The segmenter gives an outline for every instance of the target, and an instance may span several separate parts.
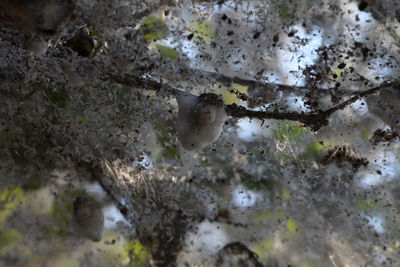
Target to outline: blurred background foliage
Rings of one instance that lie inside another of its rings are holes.
[[[189,153],[180,144],[175,129],[178,108],[175,98],[162,89],[154,90],[150,81],[160,82],[193,94],[212,93],[220,95],[225,105],[238,104],[255,111],[312,113],[332,107],[359,92],[399,78],[400,4],[396,1],[305,0],[295,1],[144,1],[120,0],[111,2],[94,0],[46,1],[17,0],[0,2],[0,167],[0,265],[9,266],[219,266],[257,266],[253,263],[269,266],[398,266],[400,255],[400,185],[399,134],[398,104],[400,94],[398,85],[386,87],[374,95],[362,98],[331,115],[327,126],[315,132],[296,121],[229,118],[219,139],[202,150]],[[104,214],[104,230],[100,242],[93,242],[76,231],[74,203],[79,196],[90,199]],[[120,75],[144,78],[148,83],[128,85],[111,78]],[[242,251],[226,249],[240,241]],[[380,133],[392,131],[390,136],[375,136],[376,130]]]

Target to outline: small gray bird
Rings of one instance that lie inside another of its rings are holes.
[[[193,150],[200,149],[211,143],[216,141],[220,135],[227,116],[225,110],[223,102],[220,96],[210,93],[208,93],[197,96],[185,92],[181,92],[177,94],[177,99],[179,110],[178,117],[176,126],[179,140],[184,148],[188,150]]]
[[[99,206],[90,198],[86,196],[80,196],[76,198],[73,204],[74,210],[74,227],[78,233],[91,240],[97,242],[101,240],[103,230],[104,222],[104,216]]]

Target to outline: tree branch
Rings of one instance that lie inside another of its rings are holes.
[[[331,115],[337,111],[341,110],[363,97],[365,97],[375,93],[383,88],[400,85],[399,81],[394,81],[390,82],[385,82],[373,88],[357,93],[348,99],[337,105],[324,111],[318,110],[311,112],[303,112],[259,111],[249,110],[244,107],[233,104],[226,106],[226,111],[229,116],[237,118],[244,118],[244,117],[260,119],[261,120],[268,119],[285,120],[298,121],[309,127],[314,131],[318,131],[322,127],[328,125],[328,120]],[[137,77],[132,75],[126,74],[118,76],[112,74],[108,74],[102,79],[107,80],[111,80],[118,83],[138,88],[144,88],[148,90],[153,90],[162,93],[164,92],[170,95],[175,95],[182,91],[167,84],[150,79],[151,78]],[[226,82],[231,81],[250,85],[258,84],[258,82],[239,78],[231,78],[221,75],[216,74],[216,77]],[[285,90],[296,87],[284,85],[266,84],[265,86],[272,88],[277,88],[284,87]],[[305,89],[305,87],[300,88]]]
[[[138,88],[143,88],[147,90],[151,90],[155,91],[159,93],[165,93],[171,95],[175,95],[180,92],[184,92],[171,86],[165,83],[160,82],[150,79],[152,78],[147,78],[135,76],[127,74],[121,75],[118,76],[110,73],[108,73],[101,77],[102,80],[106,80],[107,81],[111,80],[114,82],[128,86]]]
[[[378,86],[361,92],[353,96],[347,100],[331,108],[324,111],[320,110],[308,113],[302,112],[284,112],[274,111],[270,112],[262,111],[257,111],[249,110],[241,106],[234,104],[225,106],[229,116],[239,118],[247,117],[250,118],[256,118],[261,120],[265,119],[288,120],[297,121],[302,123],[306,126],[310,127],[314,131],[318,131],[322,127],[328,125],[328,118],[334,113],[339,110],[341,110],[353,103],[359,99],[373,94],[380,90],[380,89],[392,86],[399,86],[398,80],[393,82],[385,82]]]

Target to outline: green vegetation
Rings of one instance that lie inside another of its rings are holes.
[[[239,99],[237,95],[240,94],[247,94],[248,88],[248,86],[241,85],[239,84],[233,83],[230,87],[224,90],[222,94],[222,98],[225,104],[228,105],[235,103],[236,104],[240,104],[241,100]]]
[[[307,129],[300,124],[301,123],[291,121],[288,121],[284,122],[279,122],[276,128],[272,129],[275,139],[276,139],[281,142],[288,141],[293,141],[298,142],[303,137],[307,134]]]
[[[328,149],[329,148],[333,148],[334,146],[334,142],[326,140],[322,141],[314,140],[306,147],[305,151],[302,156],[304,159],[311,160],[315,160],[321,155],[323,151]]]
[[[155,128],[156,132],[157,140],[161,146],[162,151],[161,152],[159,156],[163,157],[167,159],[179,159],[180,155],[178,146],[175,142],[175,141],[169,132],[164,128],[160,126],[156,126]]]
[[[215,39],[216,34],[214,30],[213,24],[209,22],[205,21],[201,22],[196,22],[194,25],[194,30],[196,37],[205,41],[208,42],[213,41],[211,40]]]
[[[13,229],[12,230],[4,231],[5,232],[1,231],[0,234],[0,255],[2,255],[17,245],[21,238],[21,234],[17,230]]]
[[[262,242],[256,245],[251,248],[253,252],[257,254],[260,260],[263,261],[267,259],[273,248],[274,238],[272,237],[268,237]]]
[[[24,204],[25,202],[25,194],[22,188],[20,187],[16,187],[11,189],[6,189],[0,192],[0,230],[3,228],[6,222],[9,217],[19,206]]]
[[[168,34],[169,30],[168,27],[161,19],[154,16],[147,16],[142,22],[140,26],[140,29],[142,29],[144,34],[144,39],[146,42],[159,40],[165,38]]]
[[[137,238],[131,242],[126,242],[124,247],[127,255],[131,260],[131,262],[130,266],[135,267],[143,267],[148,266],[148,261],[150,257],[149,253],[146,249]]]
[[[174,60],[178,59],[178,52],[174,49],[170,47],[157,44],[156,43],[156,48],[157,48],[161,55],[167,58]]]
[[[377,208],[378,208],[380,203],[377,201],[368,201],[363,198],[364,197],[358,196],[356,202],[358,208],[363,211],[371,211]]]
[[[296,222],[293,218],[288,218],[286,222],[286,227],[288,231],[289,236],[291,236],[295,234],[295,233],[299,231],[299,227]]]
[[[7,221],[14,212],[19,207],[25,203],[25,193],[21,187],[17,187],[10,189],[6,189],[0,192],[0,255],[2,255],[14,247],[21,239],[21,235],[18,230],[14,229],[9,230],[5,230]]]

